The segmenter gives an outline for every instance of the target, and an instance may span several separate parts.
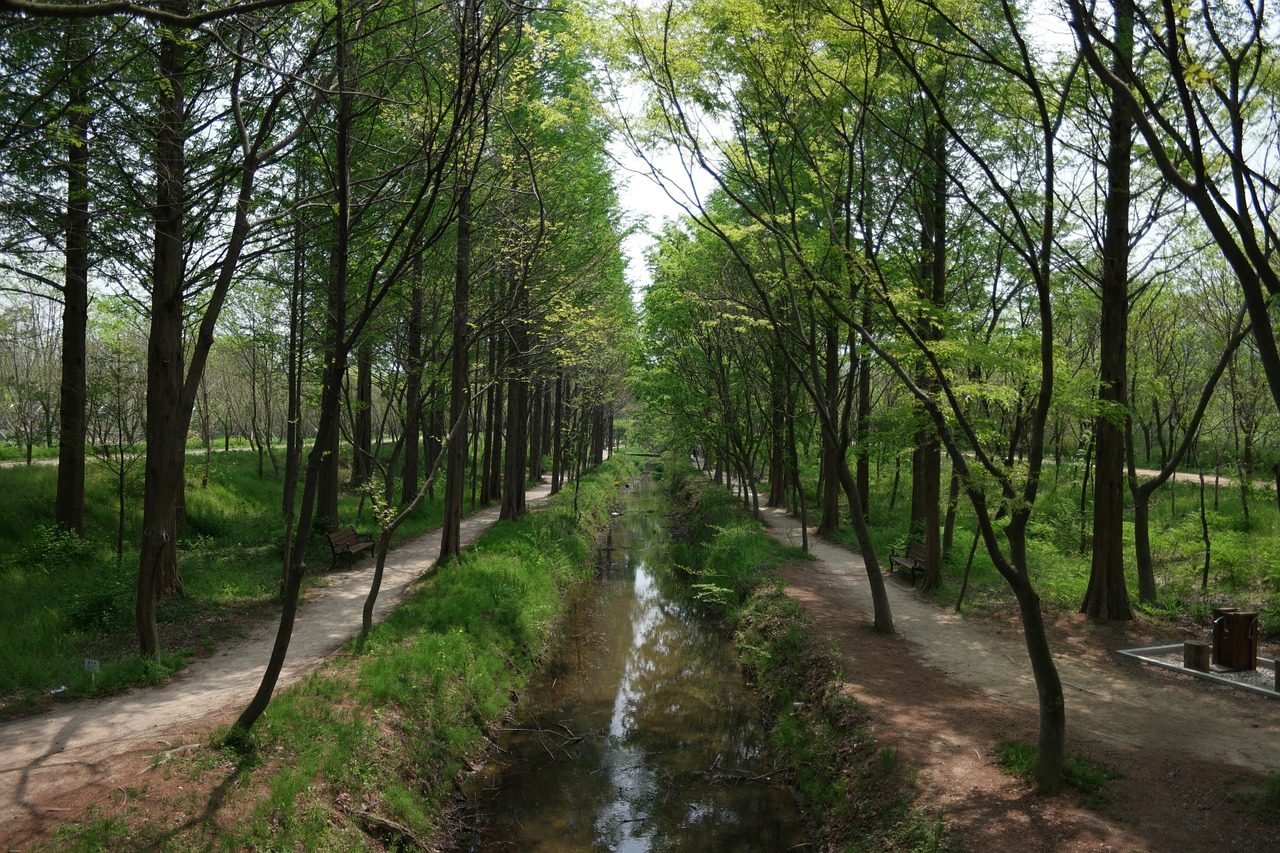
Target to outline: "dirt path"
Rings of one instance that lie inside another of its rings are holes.
[[[138,784],[140,774],[154,764],[154,756],[200,743],[214,725],[231,722],[258,687],[274,641],[278,623],[274,619],[249,626],[246,637],[220,648],[215,655],[191,663],[178,678],[160,687],[132,690],[103,700],[78,702],[62,709],[0,726],[0,850],[44,836],[53,825]],[[358,630],[374,562],[367,558],[350,571],[332,575],[330,584],[312,591],[300,609],[278,690],[315,669]],[[381,621],[423,573],[433,566],[441,543],[438,529],[402,546],[389,555],[374,619]],[[461,522],[462,544],[467,545],[498,519],[499,508],[493,507],[469,515]],[[527,492],[530,505],[547,498],[549,485]]]
[[[964,620],[920,596],[905,582],[888,582],[897,637],[884,637],[871,630],[871,603],[861,556],[811,537],[811,551],[819,562],[799,566],[788,574],[789,592],[815,616],[819,633],[835,644],[845,660],[851,688],[879,717],[877,736],[916,770],[920,804],[945,810],[946,819],[974,851],[1215,851],[1280,851],[1280,828],[1260,815],[1256,800],[1266,775],[1280,771],[1280,702],[1139,665],[1114,654],[1114,650],[1182,638],[1148,635],[1144,625],[1097,626],[1073,615],[1060,618],[1051,628],[1055,659],[1066,691],[1069,748],[1121,770],[1126,776],[1113,783],[1117,801],[1098,812],[1085,807],[1076,795],[1045,797],[996,768],[991,748],[1006,738],[1036,742],[1036,695],[1016,614],[1001,622]],[[764,514],[774,536],[799,545],[799,521],[774,510]]]

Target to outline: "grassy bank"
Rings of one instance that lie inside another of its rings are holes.
[[[619,456],[583,478],[575,517],[572,485],[545,508],[514,523],[498,523],[457,560],[441,566],[386,622],[376,628],[361,651],[352,650],[276,698],[254,731],[248,756],[211,746],[173,764],[164,793],[140,794],[107,808],[88,823],[66,828],[56,847],[71,850],[375,850],[433,847],[448,824],[444,813],[459,773],[486,746],[488,735],[524,689],[554,631],[568,589],[590,575],[594,535],[608,523],[608,511],[635,465]]]
[[[824,849],[858,852],[955,850],[955,840],[947,837],[940,820],[915,807],[911,795],[909,773],[889,747],[881,748],[870,734],[870,716],[845,689],[836,657],[807,634],[805,613],[781,591],[775,572],[788,560],[808,559],[799,549],[784,547],[768,537],[759,523],[742,513],[740,503],[688,466],[667,467],[685,541],[674,550],[678,561],[693,573],[692,592],[705,602],[734,634],[744,668],[757,690],[770,723],[772,744],[792,778],[793,786]]]

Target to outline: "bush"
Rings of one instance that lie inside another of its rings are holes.
[[[69,630],[92,633],[116,631],[127,627],[132,619],[136,590],[133,571],[111,560],[97,563],[90,571],[92,578],[86,582],[70,586],[57,606]]]

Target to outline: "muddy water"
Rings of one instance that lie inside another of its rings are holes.
[[[460,848],[470,851],[610,851],[636,853],[651,851],[785,851],[805,844],[807,837],[789,790],[769,777],[773,768],[753,699],[743,682],[730,646],[700,623],[691,608],[674,595],[666,506],[647,475],[629,488],[610,532],[608,558],[600,579],[574,607],[567,621],[563,645],[542,679],[533,685],[517,721],[501,745],[500,762],[480,773],[468,794],[477,811],[466,820],[475,830]]]

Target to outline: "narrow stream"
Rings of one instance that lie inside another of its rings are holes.
[[[731,646],[701,624],[691,608],[674,595],[666,501],[646,473],[628,489],[611,528],[608,565],[567,617],[562,647],[526,697],[522,712],[495,763],[479,774],[467,794],[477,811],[467,821],[476,829],[460,846],[466,851],[610,851],[636,853],[651,851],[785,851],[806,844],[805,829],[788,788],[770,778],[771,764],[753,698],[742,679]]]

